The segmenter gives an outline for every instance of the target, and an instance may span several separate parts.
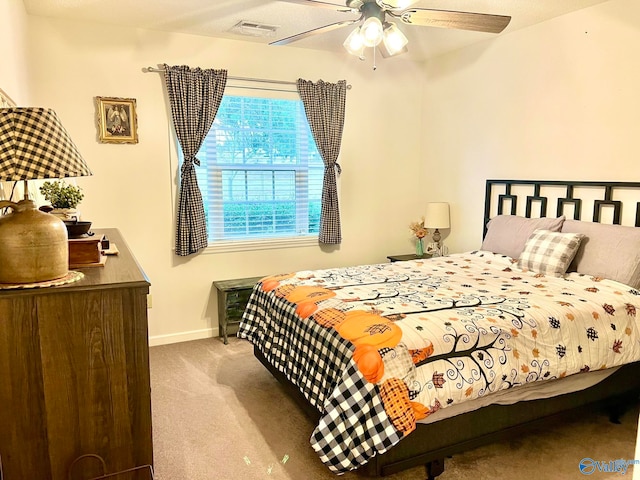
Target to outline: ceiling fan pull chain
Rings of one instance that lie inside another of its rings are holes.
[[[373,51],[373,71],[375,71],[377,70],[376,59],[376,47],[372,47]]]

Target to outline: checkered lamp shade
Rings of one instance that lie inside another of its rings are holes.
[[[0,108],[0,180],[7,181],[85,176],[91,175],[92,173],[54,111],[50,109],[33,107],[21,108]]]

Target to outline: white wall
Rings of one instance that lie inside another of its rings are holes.
[[[34,103],[55,108],[95,175],[77,180],[87,195],[80,207],[84,219],[92,221],[95,227],[118,227],[151,281],[150,337],[153,344],[203,337],[217,332],[217,306],[212,281],[305,269],[386,261],[386,255],[413,251],[408,224],[422,215],[424,194],[420,176],[423,160],[420,152],[422,131],[420,119],[422,72],[399,59],[381,60],[377,70],[349,55],[336,55],[289,47],[275,47],[225,40],[30,17],[30,65]],[[227,69],[230,75],[293,81],[298,78],[331,81],[344,79],[354,87],[348,92],[346,118],[340,162],[344,170],[340,180],[343,243],[337,251],[325,252],[317,246],[223,254],[206,253],[184,258],[173,255],[176,163],[162,78],[159,73],[143,73],[143,67],[163,63]],[[139,145],[99,144],[96,139],[94,96],[133,97],[138,101]]]
[[[26,48],[28,31],[27,24],[27,15],[22,0],[0,0],[0,60],[2,64],[0,68],[0,88],[16,102],[28,102],[29,82],[27,64],[27,55]]]
[[[429,63],[424,84],[424,156],[430,161],[439,163],[442,168],[430,169],[424,174],[439,177],[432,193],[440,199],[452,201],[452,228],[449,244],[452,250],[469,250],[481,245],[484,179],[492,178],[554,179],[640,181],[640,3],[636,0],[612,0],[439,58]]]

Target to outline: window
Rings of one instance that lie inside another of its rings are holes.
[[[225,95],[212,126],[197,157],[201,160],[201,166],[196,168],[199,186],[202,192],[210,244],[280,238],[298,238],[317,235],[319,228],[322,185],[324,165],[310,131],[302,102],[298,100]]]

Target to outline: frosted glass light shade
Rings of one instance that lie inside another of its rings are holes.
[[[383,38],[384,44],[389,54],[390,55],[394,55],[400,52],[407,45],[408,41],[406,37],[394,23],[388,23],[384,29]]]
[[[370,17],[366,19],[361,28],[364,45],[368,47],[373,47],[378,45],[382,41],[383,35],[383,27],[381,21],[376,17]]]
[[[365,47],[363,39],[361,32],[361,26],[352,31],[343,44],[344,48],[351,54],[360,57],[362,56],[364,51]]]
[[[450,228],[450,210],[448,202],[431,202],[427,204],[425,218],[425,227],[434,229]]]

